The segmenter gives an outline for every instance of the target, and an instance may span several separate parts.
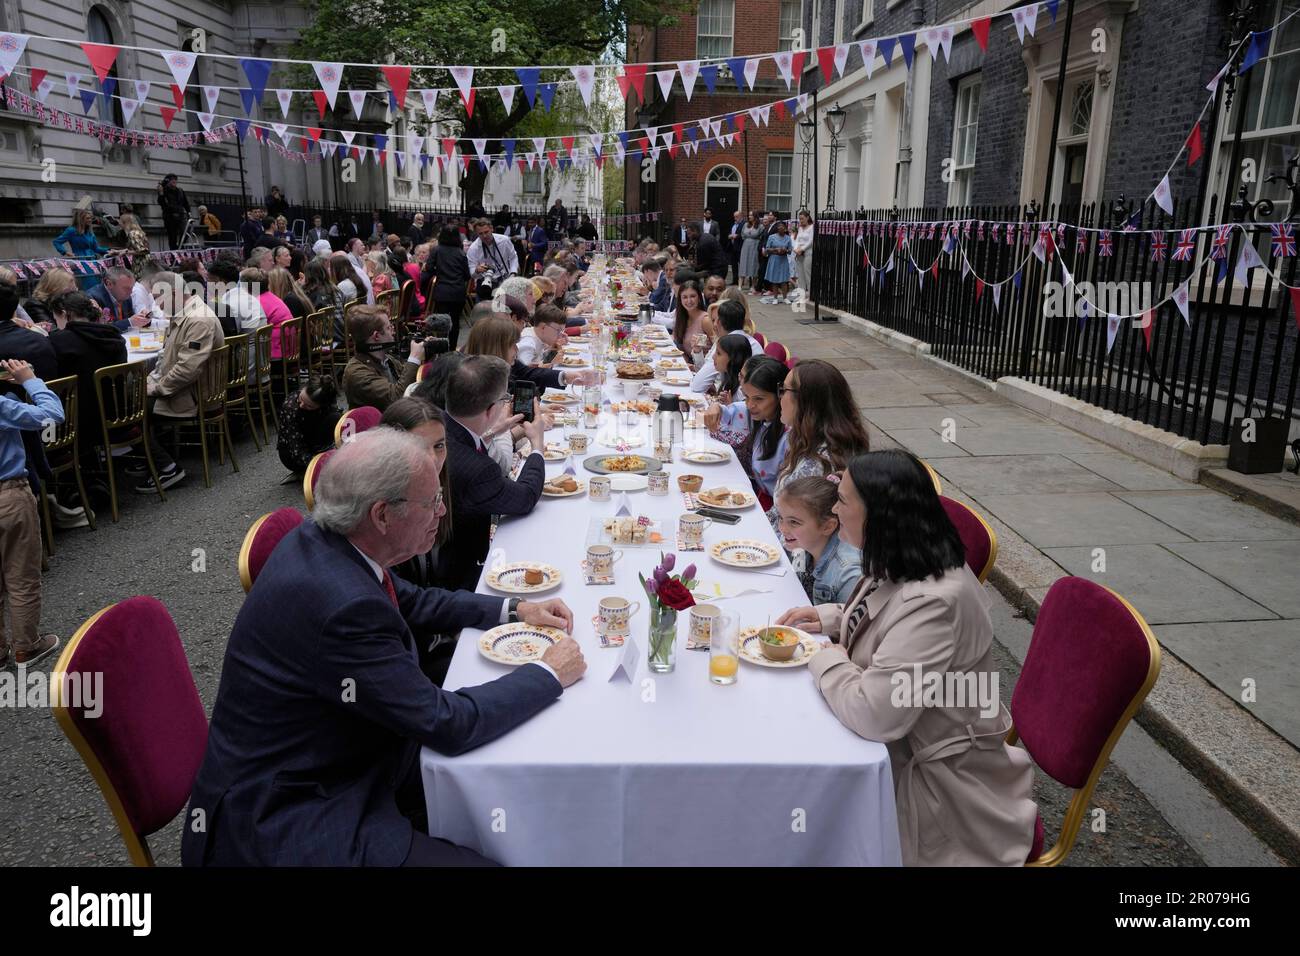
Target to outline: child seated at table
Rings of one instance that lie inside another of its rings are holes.
[[[838,474],[830,478],[817,476],[799,478],[787,483],[777,495],[775,503],[780,515],[779,528],[783,545],[793,554],[792,562],[800,581],[813,604],[844,603],[850,598],[862,573],[860,550],[839,537],[839,522],[833,511],[837,500]]]

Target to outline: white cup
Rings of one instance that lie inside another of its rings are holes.
[[[615,597],[602,598],[599,603],[597,628],[599,633],[605,635],[627,635],[630,630],[630,619],[640,607],[640,602],[628,602],[625,598]]]
[[[623,557],[623,551],[614,549],[610,546],[597,544],[589,546],[587,550],[587,571],[594,575],[608,575],[612,573],[614,564]]]
[[[690,636],[692,641],[698,645],[707,646],[710,640],[713,622],[721,612],[717,606],[708,604],[701,604],[691,607],[689,616]]]
[[[679,519],[679,533],[685,545],[695,547],[701,544],[704,531],[713,523],[711,518],[688,512],[681,515]]]
[[[669,494],[669,476],[667,471],[656,471],[648,474],[648,492],[651,495],[662,496]]]
[[[599,475],[590,479],[588,487],[590,499],[596,501],[609,501],[611,494],[611,480],[609,476]]]

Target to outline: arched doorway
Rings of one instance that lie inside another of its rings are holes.
[[[718,222],[724,236],[733,221],[733,213],[740,208],[742,183],[740,174],[733,166],[722,164],[711,169],[706,178],[705,206],[712,210],[714,221]]]

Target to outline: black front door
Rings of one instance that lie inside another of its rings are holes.
[[[738,208],[739,189],[733,185],[709,185],[706,189],[706,207],[712,210],[712,219],[720,224],[719,229],[720,238],[728,233],[733,222],[733,214]]]

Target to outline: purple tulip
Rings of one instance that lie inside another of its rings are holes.
[[[669,553],[663,556],[661,567],[666,572],[671,572],[675,565],[675,554]]]
[[[657,584],[662,585],[668,581],[669,577],[666,571],[661,567],[657,567],[653,573],[653,579]]]
[[[658,584],[653,578],[646,581],[645,585],[648,591],[652,595],[657,594]]]
[[[692,580],[695,578],[696,570],[696,566],[693,564],[689,564],[684,570],[682,574],[682,580]]]

